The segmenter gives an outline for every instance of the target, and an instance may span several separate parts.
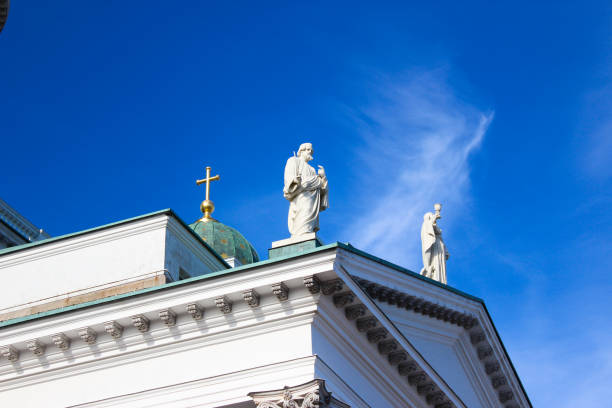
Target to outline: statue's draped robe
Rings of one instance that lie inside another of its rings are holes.
[[[284,195],[290,202],[288,218],[288,227],[292,237],[318,231],[319,229],[319,212],[325,210],[328,206],[328,183],[326,178],[318,176],[314,168],[306,162],[298,157],[290,157],[286,163],[284,177]],[[300,183],[297,182],[297,175],[301,176]]]
[[[442,239],[442,233],[438,226],[434,224],[434,214],[428,213],[432,215],[426,217],[422,225],[421,233],[422,245],[422,251],[424,267],[420,274],[445,284],[447,283],[446,270],[447,249]]]

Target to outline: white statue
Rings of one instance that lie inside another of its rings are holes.
[[[318,173],[307,163],[313,159],[312,143],[302,143],[297,154],[287,160],[284,175],[284,196],[290,203],[288,218],[288,227],[292,238],[309,233],[319,231],[319,213],[328,207],[328,183],[323,166],[318,165]]]
[[[424,215],[424,219],[421,230],[422,252],[424,266],[420,274],[445,284],[447,283],[446,268],[446,261],[449,257],[448,251],[442,239],[442,232],[436,222],[440,217],[441,204],[434,204],[435,213],[428,212]]]

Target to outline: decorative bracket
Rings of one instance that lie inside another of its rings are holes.
[[[149,329],[149,319],[143,315],[137,315],[131,317],[134,326],[141,332],[143,333],[148,331]]]
[[[35,339],[26,342],[26,346],[33,354],[37,356],[41,356],[44,354],[45,350],[45,345],[38,340],[39,339]]]
[[[304,284],[308,290],[311,294],[316,294],[320,292],[320,281],[317,276],[313,275],[311,276],[305,277],[303,280]]]
[[[78,332],[80,338],[86,343],[90,345],[96,344],[95,343],[97,338],[97,334],[94,330],[89,327],[84,327],[86,328],[79,329]]]
[[[343,284],[344,284],[342,280],[338,278],[339,279],[334,279],[327,281],[321,283],[321,289],[323,294],[326,295],[330,295],[343,289]]]
[[[228,296],[222,296],[215,299],[215,303],[216,305],[223,314],[227,314],[231,313],[232,309],[232,302],[226,297]]]
[[[123,327],[118,323],[114,321],[109,321],[104,324],[105,330],[108,334],[109,334],[115,339],[117,339],[121,337],[123,332]]]
[[[288,300],[289,294],[289,289],[286,285],[285,283],[281,282],[273,285],[272,284],[272,289],[274,294],[279,300],[280,301],[284,301]]]
[[[189,313],[194,320],[200,320],[203,318],[204,312],[202,308],[196,303],[191,303],[193,304],[188,304],[186,307],[187,312]]]
[[[243,298],[249,307],[254,308],[260,305],[260,297],[258,293],[253,289],[250,289],[243,292]]]
[[[170,309],[165,309],[160,311],[159,312],[159,317],[164,324],[169,327],[174,326],[176,323],[176,314]]]
[[[61,350],[68,350],[70,346],[70,339],[66,335],[62,333],[58,333],[51,336],[51,338],[56,347],[57,347]]]
[[[9,345],[10,346],[6,346],[0,347],[0,356],[7,358],[10,362],[16,362],[19,358],[19,352],[14,347]]]
[[[346,306],[351,303],[353,303],[355,296],[352,292],[344,292],[342,293],[338,293],[334,295],[333,296],[333,301],[335,306],[338,307],[342,307]]]

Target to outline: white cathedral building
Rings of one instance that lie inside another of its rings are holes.
[[[0,250],[0,270],[4,283],[0,298],[0,407],[114,407],[307,408],[324,407],[505,408],[532,407],[482,299],[339,242],[323,245],[314,233],[272,244],[268,258],[262,261],[250,243],[236,230],[210,217],[214,207],[206,194],[202,218],[189,226],[169,209],[58,237],[25,237],[15,245]],[[33,235],[40,231],[11,208],[12,217]],[[5,231],[19,235],[16,224]],[[208,172],[206,179],[207,189],[212,178]]]

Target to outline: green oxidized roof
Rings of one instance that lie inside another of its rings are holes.
[[[197,234],[223,258],[235,257],[242,265],[260,261],[256,251],[240,232],[215,220],[211,220],[205,222],[197,221],[189,225],[192,230]]]

